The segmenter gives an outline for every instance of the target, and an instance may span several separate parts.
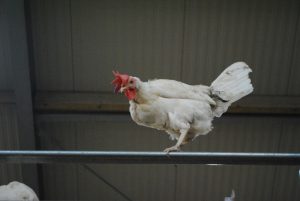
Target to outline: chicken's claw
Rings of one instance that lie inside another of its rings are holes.
[[[168,153],[171,152],[176,152],[180,151],[180,147],[176,145],[165,149],[164,152]]]

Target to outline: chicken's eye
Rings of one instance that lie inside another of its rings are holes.
[[[128,83],[133,84],[133,80],[132,80]]]

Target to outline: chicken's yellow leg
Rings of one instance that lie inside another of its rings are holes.
[[[164,152],[168,152],[167,153],[175,151],[180,151],[180,147],[181,147],[184,140],[187,135],[188,131],[188,129],[181,129],[180,132],[181,133],[179,139],[178,139],[176,144],[173,146],[165,149]]]

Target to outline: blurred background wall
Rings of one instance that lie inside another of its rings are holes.
[[[130,118],[126,98],[112,94],[112,69],[138,76],[144,80],[155,78],[164,78],[180,80],[190,84],[210,84],[224,68],[236,61],[246,61],[253,70],[251,76],[255,90],[253,94],[236,104],[228,114],[214,121],[214,130],[208,135],[199,138],[183,149],[187,151],[272,152],[300,152],[300,146],[300,2],[296,0],[228,0],[155,0],[151,1],[117,0],[110,1],[48,0],[12,1],[0,0],[0,149],[124,150],[129,151],[159,151],[173,143],[164,133],[136,125]],[[199,200],[220,201],[234,189],[238,200],[277,200],[300,200],[298,167],[256,166],[143,165],[50,165],[32,166],[6,165],[0,164],[0,184],[15,180],[22,180],[38,188],[42,199],[63,200],[67,199],[90,200],[125,200],[102,180],[109,182],[133,200],[189,200]]]

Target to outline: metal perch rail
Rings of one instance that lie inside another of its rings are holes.
[[[300,165],[300,153],[257,153],[223,152],[175,152],[167,154],[163,152],[136,152],[114,151],[47,151],[7,150],[0,150],[0,163],[79,163],[84,164],[88,163],[101,164],[209,164],[232,165]]]

